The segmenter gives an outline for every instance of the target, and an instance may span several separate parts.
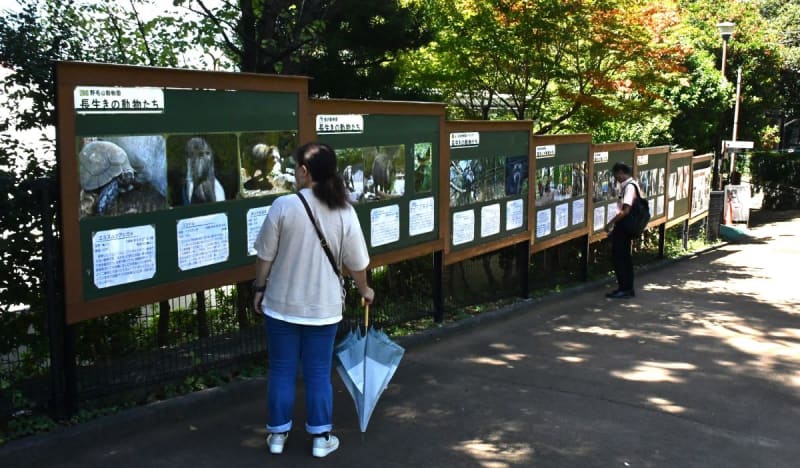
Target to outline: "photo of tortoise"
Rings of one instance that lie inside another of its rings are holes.
[[[80,173],[80,184],[84,191],[93,192],[97,195],[96,200],[96,214],[106,214],[109,208],[115,201],[121,192],[132,190],[135,174],[125,151],[116,144],[106,141],[92,141],[85,145],[79,154]]]

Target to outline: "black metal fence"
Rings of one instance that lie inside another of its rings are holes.
[[[0,332],[6,335],[24,330],[22,336],[6,337],[0,358],[0,429],[18,415],[57,407],[59,384],[69,388],[61,397],[73,402],[115,404],[146,394],[154,388],[214,369],[235,368],[243,362],[265,361],[266,351],[262,317],[254,314],[249,304],[249,292],[244,285],[229,285],[86,321],[66,328],[63,335],[65,349],[74,352],[74,369],[67,365],[61,376],[55,376],[51,364],[48,316],[44,307],[15,310],[3,322],[21,325]],[[392,333],[404,329],[423,328],[436,319],[455,318],[530,294],[539,294],[586,280],[611,277],[610,248],[606,240],[587,245],[586,236],[531,255],[526,242],[444,267],[439,253],[371,270],[371,282],[377,293],[377,300],[371,311],[371,323]],[[685,223],[667,230],[650,230],[635,246],[637,264],[652,262],[663,254],[664,239],[669,248],[684,249],[688,240],[705,238],[706,224],[704,220],[691,226]],[[342,332],[363,322],[363,313],[356,290],[350,284]]]

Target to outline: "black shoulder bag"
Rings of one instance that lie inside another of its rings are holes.
[[[631,207],[630,212],[618,224],[621,229],[630,236],[636,237],[642,234],[651,218],[648,201],[642,198],[637,184],[632,182],[636,191],[636,199]]]

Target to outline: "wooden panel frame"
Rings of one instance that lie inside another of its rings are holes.
[[[694,155],[695,149],[688,149],[669,153],[668,162],[666,174],[668,178],[675,160],[690,158],[690,168],[691,166],[691,159]],[[689,213],[680,216],[672,219],[667,218],[665,225],[665,228],[670,228],[683,222],[689,220],[690,216],[691,204],[692,178],[690,178],[689,187],[689,195],[688,199],[689,207]],[[668,203],[669,199],[668,194],[668,186],[667,188],[667,199],[665,203],[667,203],[666,209],[668,214]]]
[[[440,225],[444,243],[444,264],[449,265],[522,242],[530,238],[531,234],[531,221],[530,217],[533,191],[529,188],[527,199],[527,229],[502,238],[457,250],[453,250],[451,244],[451,210],[449,206],[449,184],[440,183],[440,196],[443,201],[448,200],[447,207],[444,203],[440,204]],[[532,121],[493,121],[458,120],[444,122],[442,134],[445,144],[443,153],[447,156],[442,158],[442,171],[439,176],[443,178],[449,173],[449,167],[451,160],[449,141],[449,134],[457,132],[512,132],[527,131],[529,135],[528,143],[529,179],[529,185],[533,171],[532,150],[533,146],[532,133]]]
[[[691,218],[691,210],[694,193],[694,177],[692,177],[690,184],[690,195],[689,212],[690,216],[689,220],[689,224],[693,224],[709,216],[709,211],[708,209],[701,213]],[[696,165],[702,164],[707,162],[711,162],[711,167],[713,172],[713,165],[714,153],[705,153],[707,154],[693,156],[690,165],[693,174]]]
[[[646,154],[662,154],[666,155],[667,161],[667,165],[665,168],[666,176],[668,176],[670,145],[664,145],[662,146],[658,146],[641,148],[637,148],[634,153],[634,162],[635,166],[634,171],[635,177],[638,182],[639,178],[639,167],[637,157]],[[665,180],[665,191],[663,195],[664,209],[664,214],[656,218],[652,212],[651,214],[651,221],[648,223],[647,228],[651,228],[656,227],[667,222],[667,185]]]
[[[441,179],[442,175],[446,139],[443,135],[443,124],[446,112],[446,104],[440,103],[400,101],[372,101],[348,99],[309,99],[304,120],[309,129],[311,139],[317,140],[315,124],[316,115],[323,114],[371,114],[404,116],[417,115],[434,116],[439,117],[439,174]],[[439,213],[434,213],[439,226],[439,234],[438,239],[399,249],[381,253],[371,256],[368,269],[375,268],[426,255],[443,250],[444,246],[443,227]],[[439,206],[440,213],[442,209],[441,194],[443,189],[439,187],[439,193],[432,195],[440,197]]]
[[[608,143],[592,144],[590,151],[589,174],[593,177],[590,177],[590,193],[594,193],[594,169],[595,165],[594,158],[594,153],[601,151],[613,152],[618,151],[632,151],[633,155],[633,160],[631,169],[634,170],[636,159],[636,146],[635,142],[618,142],[614,143]],[[594,213],[595,203],[592,196],[588,199],[587,223],[589,242],[590,244],[600,241],[608,237],[608,233],[604,232],[593,233]]]
[[[84,299],[83,271],[84,267],[80,253],[79,190],[78,185],[66,182],[77,177],[78,169],[76,150],[76,116],[73,91],[75,86],[107,86],[148,87],[297,93],[298,97],[298,135],[302,140],[312,130],[304,125],[302,117],[307,101],[308,78],[295,76],[273,76],[260,74],[201,71],[77,62],[57,62],[55,66],[56,79],[57,143],[57,162],[62,204],[61,210],[64,260],[64,277],[66,320],[70,324],[197,291],[248,280],[254,277],[254,270],[252,266],[234,268],[202,276],[156,285],[88,301]]]
[[[549,145],[582,144],[587,144],[589,148],[587,158],[587,198],[585,204],[586,209],[583,227],[570,230],[560,235],[540,241],[536,241],[536,230],[535,226],[536,214],[535,202],[530,203],[528,216],[532,223],[530,239],[531,247],[531,254],[569,241],[582,236],[588,236],[592,230],[589,218],[591,199],[590,193],[593,189],[591,177],[593,167],[592,148],[592,135],[587,133],[577,133],[579,134],[555,135],[534,135],[531,145],[531,173],[535,174],[537,170],[535,151],[536,146]]]

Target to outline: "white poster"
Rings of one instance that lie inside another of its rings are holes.
[[[607,207],[607,222],[611,222],[612,219],[617,215],[619,211],[618,207],[616,203],[610,203]]]
[[[637,165],[640,166],[644,166],[649,164],[649,156],[648,154],[644,154],[642,155],[638,155],[637,158]]]
[[[423,198],[424,199],[411,200],[409,204],[409,235],[414,236],[426,233],[433,232],[435,228],[435,205],[433,197]]]
[[[552,220],[551,222],[552,209],[546,209],[537,211],[537,216],[536,237],[538,238],[543,237],[549,235],[552,231]]]
[[[316,134],[359,134],[364,132],[364,120],[363,115],[353,114],[348,114],[344,115],[316,115]]]
[[[522,199],[513,200],[506,203],[506,230],[508,231],[522,227],[524,223],[524,203]]]
[[[563,203],[555,207],[555,230],[558,231],[562,230],[569,226],[569,203]]]
[[[481,207],[481,237],[486,237],[500,233],[501,222],[500,217],[500,203]]]
[[[254,246],[256,239],[271,206],[264,206],[266,207],[261,207],[249,209],[246,214],[247,232],[247,246],[249,255],[255,255],[257,252]]]
[[[668,204],[668,213],[667,217],[670,219],[674,217],[675,209],[675,202],[674,200],[670,200]]]
[[[472,210],[458,212],[453,214],[452,231],[452,245],[459,245],[473,241],[475,236],[475,214],[473,210]]]
[[[594,155],[594,163],[597,164],[603,163],[607,163],[609,158],[609,153],[607,152],[595,152]]]
[[[648,200],[650,215],[651,213],[651,217],[654,217],[656,213],[656,199],[650,199]]]
[[[227,215],[223,213],[178,220],[177,229],[178,265],[181,271],[202,267],[227,261],[229,256],[228,223]]]
[[[594,208],[594,212],[593,227],[594,231],[599,231],[604,229],[605,223],[605,216],[606,210],[604,206]]]
[[[370,234],[371,246],[374,247],[385,245],[398,241],[400,237],[400,218],[399,205],[391,205],[389,206],[372,209],[370,212]]]
[[[479,146],[480,142],[480,132],[456,132],[449,134],[450,140],[450,148],[461,148],[474,147]]]
[[[668,198],[675,198],[677,194],[677,172],[669,173],[668,190]]]
[[[656,215],[660,216],[664,214],[664,200],[663,196],[659,196],[656,200]]]
[[[104,288],[153,278],[156,272],[156,248],[155,227],[150,225],[94,232],[92,236],[92,250],[94,283],[97,288]]]
[[[572,202],[572,225],[579,225],[584,223],[585,215],[585,199],[579,199]]]

